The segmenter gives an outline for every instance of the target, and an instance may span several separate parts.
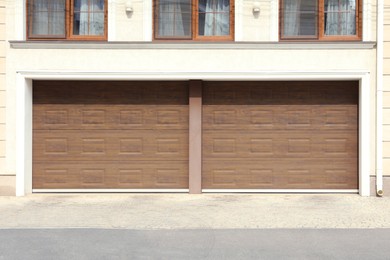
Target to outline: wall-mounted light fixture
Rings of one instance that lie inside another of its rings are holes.
[[[126,14],[127,13],[131,13],[133,12],[133,8],[132,1],[130,0],[128,0],[125,5]]]
[[[252,10],[253,14],[258,15],[260,12],[260,3],[257,1],[255,1],[253,5],[253,6]]]

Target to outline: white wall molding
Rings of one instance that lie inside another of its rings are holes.
[[[357,80],[360,82],[359,93],[360,100],[359,113],[359,193],[363,196],[370,196],[370,124],[370,75],[368,71],[355,71],[259,71],[237,72],[184,72],[180,73],[174,72],[119,72],[67,71],[21,71],[17,72],[16,88],[17,110],[16,114],[17,126],[17,134],[16,138],[17,142],[16,153],[17,157],[16,190],[17,195],[21,196],[32,192],[32,88],[32,80],[188,80],[192,79],[207,80],[239,80],[243,81],[248,80],[327,80]]]
[[[371,29],[372,11],[372,1],[370,0],[364,0],[363,3],[363,17],[362,22],[363,22],[362,26],[363,30],[362,35],[362,40],[365,41],[371,41],[371,33],[372,27]]]
[[[148,42],[152,41],[153,37],[153,6],[152,1],[154,0],[143,0],[143,25],[144,37],[144,41]]]
[[[270,20],[270,41],[277,42],[279,41],[279,1],[277,0],[271,0]]]
[[[243,0],[237,0],[235,1],[234,12],[234,40],[237,42],[243,41],[243,19],[245,14],[244,11]]]
[[[107,5],[108,11],[107,10],[108,16],[108,23],[107,27],[108,33],[108,41],[115,41],[116,39],[116,1],[114,0],[108,0],[108,7]]]
[[[26,0],[14,0],[14,22],[15,34],[13,38],[13,39],[18,40],[25,40],[26,38],[26,10],[25,5],[26,7]]]

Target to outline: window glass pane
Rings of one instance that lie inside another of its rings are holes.
[[[91,12],[90,17],[89,34],[92,35],[104,35],[104,13],[92,13]]]
[[[80,35],[99,36],[104,35],[104,25],[105,27],[104,18],[104,11],[105,9],[104,4],[104,0],[75,0],[74,3],[73,26],[73,35]]]
[[[156,9],[157,13],[156,25],[158,36],[163,37],[191,37],[191,16],[191,0],[159,0],[158,5]]]
[[[51,0],[33,0],[29,2],[29,21],[30,35],[37,36],[48,37],[52,36],[63,37],[65,36],[65,0],[49,1]]]
[[[325,0],[324,13],[324,25],[325,35],[356,35],[356,0]]]
[[[230,35],[230,0],[199,0],[198,9],[199,30],[198,33],[201,36],[223,36]]]
[[[317,11],[318,13],[317,1],[309,0],[283,0],[283,36],[317,36]]]
[[[104,0],[91,0],[92,3],[91,7],[91,11],[94,12],[98,11],[103,12],[104,10]]]

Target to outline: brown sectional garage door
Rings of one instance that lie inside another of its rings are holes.
[[[33,189],[141,189],[188,188],[188,89],[185,82],[111,82],[33,81]]]
[[[346,82],[205,82],[203,89],[203,154],[202,189],[358,189],[358,82]]]

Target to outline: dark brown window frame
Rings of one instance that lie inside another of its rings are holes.
[[[74,0],[65,0],[65,32],[64,36],[48,35],[31,35],[32,27],[32,23],[29,22],[31,17],[30,15],[30,11],[29,7],[32,0],[26,0],[26,32],[28,40],[60,40],[89,41],[107,41],[107,28],[108,23],[107,19],[108,9],[108,1],[104,0],[104,35],[73,35],[73,27],[74,17],[73,13],[74,9]]]
[[[234,41],[234,30],[235,22],[234,24],[235,5],[234,7],[235,0],[230,0],[229,29],[229,35],[225,36],[202,36],[198,35],[199,25],[199,18],[198,14],[199,0],[191,0],[192,4],[191,25],[191,32],[190,36],[186,37],[170,37],[172,36],[164,37],[157,35],[158,27],[157,22],[158,24],[158,10],[157,8],[159,0],[153,0],[153,39],[160,41],[173,41],[171,40],[178,41],[215,41],[213,42],[221,41]]]
[[[318,2],[317,19],[317,36],[283,36],[283,24],[284,19],[283,12],[283,5],[285,0],[279,0],[279,39],[282,41],[362,41],[362,4],[363,0],[356,0],[356,15],[355,13],[356,21],[356,35],[325,35],[324,28],[324,21],[325,17],[324,6],[324,0],[314,0]]]

